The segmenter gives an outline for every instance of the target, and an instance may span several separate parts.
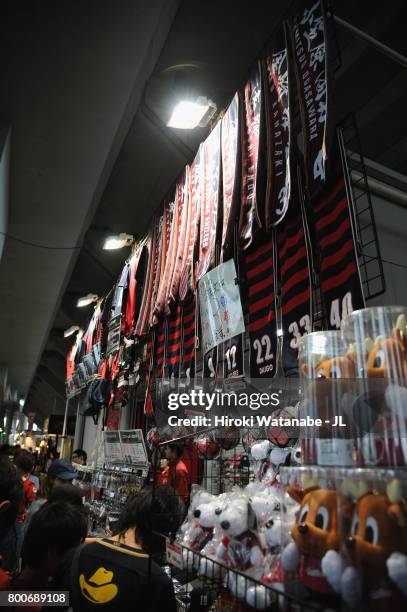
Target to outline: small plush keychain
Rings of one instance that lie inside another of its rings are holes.
[[[337,514],[337,493],[333,490],[321,488],[316,484],[310,482],[306,488],[288,487],[287,492],[292,498],[300,504],[296,519],[291,528],[291,534],[293,541],[286,546],[282,553],[282,568],[288,572],[297,572],[304,585],[311,590],[323,594],[335,594],[334,590],[323,573],[321,566],[325,556],[332,550],[339,551],[340,541]]]

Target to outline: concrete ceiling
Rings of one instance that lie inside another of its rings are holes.
[[[9,365],[9,382],[23,394],[28,393],[26,409],[43,415],[64,409],[64,358],[70,343],[62,338],[62,330],[73,324],[84,324],[91,311],[74,307],[78,296],[92,292],[104,295],[112,286],[126,254],[100,250],[105,234],[121,230],[139,235],[146,230],[154,209],[206,134],[205,129],[188,132],[167,129],[165,123],[179,89],[187,86],[213,99],[221,109],[242,83],[249,66],[290,5],[290,1],[237,3],[189,0],[178,2],[112,2],[36,2],[7,2],[7,16],[0,18],[3,51],[0,57],[0,116],[13,122],[11,193],[9,234],[43,244],[81,247],[71,251],[48,251],[27,247],[8,239],[0,268],[0,362]],[[337,33],[343,64],[336,74],[339,117],[357,109],[365,155],[407,173],[407,158],[405,112],[407,85],[406,71],[338,28]],[[407,18],[405,2],[371,0],[367,15],[360,3],[343,0],[336,3],[337,13],[407,55],[407,44],[402,27]],[[173,67],[189,64],[187,72]]]

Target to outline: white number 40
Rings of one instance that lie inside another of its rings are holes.
[[[330,324],[332,328],[340,329],[343,322],[346,317],[353,311],[352,300],[352,296],[350,292],[349,292],[344,295],[342,302],[342,308],[340,308],[340,302],[339,298],[332,301],[331,305],[330,314]]]

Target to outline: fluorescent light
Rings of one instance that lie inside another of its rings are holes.
[[[105,250],[113,250],[120,249],[126,246],[130,246],[134,241],[134,236],[130,234],[122,233],[121,234],[109,236],[105,241],[103,248]]]
[[[204,127],[202,120],[207,115],[206,125],[214,114],[216,110],[216,105],[210,100],[204,97],[199,97],[195,102],[188,100],[182,100],[178,102],[174,109],[171,117],[167,124],[168,127],[182,129],[192,129],[200,125]],[[207,112],[211,109],[211,113]]]
[[[70,336],[76,332],[80,330],[80,327],[76,325],[73,325],[64,331],[64,337],[66,338]]]
[[[92,303],[96,302],[98,299],[98,295],[94,294],[89,294],[85,296],[78,299],[77,303],[77,307],[85,307]]]
[[[25,404],[25,399],[21,398],[19,401],[20,408],[21,406],[22,408]]]

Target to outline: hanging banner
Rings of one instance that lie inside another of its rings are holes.
[[[198,250],[200,223],[201,191],[201,173],[202,143],[190,167],[189,180],[189,196],[188,200],[189,206],[189,220],[187,230],[187,236],[185,242],[185,250],[183,262],[181,266],[181,271],[179,293],[179,297],[181,301],[185,300],[189,292],[195,289],[194,273],[196,257]]]
[[[334,131],[335,125],[330,98],[331,83],[329,67],[329,52],[323,3],[306,0],[303,10],[295,17],[293,25],[293,41],[304,141],[306,180],[310,201],[310,208],[316,239],[316,248],[321,291],[327,321],[330,329],[340,329],[343,320],[352,310],[364,307],[364,303],[349,207],[344,179],[344,171],[341,164],[338,141]]]
[[[214,266],[215,260],[215,250],[217,227],[220,184],[220,129],[221,125],[219,121],[203,144],[202,148],[201,169],[201,203],[199,253],[199,258],[196,265],[195,276],[196,283]]]
[[[265,188],[264,145],[263,113],[262,82],[260,64],[256,63],[253,68],[249,79],[244,88],[244,102],[242,112],[242,182],[241,205],[239,225],[239,237],[241,248],[244,250],[248,248],[261,225],[264,211]]]
[[[153,307],[151,322],[153,326],[157,324],[159,315],[163,313],[168,295],[176,249],[178,229],[177,228],[178,219],[177,212],[178,211],[177,200],[166,200],[164,207],[163,222],[160,257],[161,261],[160,274],[156,296]]]
[[[343,177],[339,177],[333,186],[323,191],[318,201],[312,204],[313,219],[320,253],[320,266],[319,273],[321,292],[327,318],[329,329],[340,329],[343,321],[353,310],[365,307],[361,284],[345,185]]]
[[[181,379],[186,386],[189,386],[195,375],[196,334],[197,315],[196,308],[196,294],[190,294],[183,306],[182,333],[182,347],[181,351],[182,355],[181,364]]]
[[[277,363],[277,331],[275,293],[275,284],[273,242],[269,236],[263,236],[256,246],[249,249],[244,255],[244,263],[247,291],[247,300],[249,315],[250,357],[250,374],[252,378],[269,378],[275,376]]]
[[[224,115],[221,122],[221,142],[222,164],[223,206],[223,218],[221,244],[221,261],[227,260],[233,256],[234,252],[235,227],[238,221],[240,207],[241,169],[241,154],[239,110],[239,95],[236,93]]]
[[[136,320],[140,306],[140,300],[141,296],[140,285],[144,279],[147,251],[146,242],[144,239],[135,249],[129,261],[129,280],[126,306],[123,319],[122,328],[123,333],[128,336],[133,333]]]
[[[175,387],[175,382],[179,377],[179,369],[181,357],[182,324],[182,306],[179,304],[174,307],[173,311],[168,318],[168,328],[167,351],[167,359],[168,375],[171,385]]]
[[[145,415],[153,414],[154,408],[152,399],[153,383],[153,373],[155,357],[154,353],[155,337],[154,338],[155,332],[151,331],[147,339],[146,346],[146,357],[145,355],[146,371],[145,378],[146,388],[144,404],[144,409],[143,411]]]
[[[327,177],[327,165],[333,140],[335,120],[331,115],[330,92],[331,83],[329,77],[326,29],[324,12],[322,0],[305,0],[303,8],[294,18],[292,30],[293,47],[304,137],[304,152],[308,192],[311,198],[315,197],[324,185]]]
[[[310,266],[312,260],[305,230],[306,219],[298,195],[294,195],[289,212],[281,224],[279,224],[276,231],[277,255],[281,288],[280,297],[282,320],[282,364],[285,376],[290,376],[298,375],[298,353],[299,341],[303,335],[312,331],[312,290]]]
[[[166,315],[170,312],[178,298],[181,274],[187,251],[186,246],[188,236],[187,231],[188,224],[191,222],[190,216],[189,195],[189,168],[186,167],[182,176],[177,185],[176,195],[177,201],[177,212],[178,220],[177,227],[178,231],[177,248],[176,254],[173,265],[172,277],[166,307]]]
[[[166,363],[166,354],[167,332],[167,320],[161,320],[158,325],[156,329],[155,340],[153,365],[155,366],[155,372],[156,378],[164,378],[164,370]]]
[[[288,48],[285,29],[281,28],[279,32],[274,38],[273,42],[266,54],[264,65],[265,73],[265,96],[267,139],[267,179],[265,217],[265,226],[268,231],[282,221],[288,209],[291,195],[291,137],[290,133],[291,125],[289,74],[288,63]]]
[[[199,292],[202,339],[202,351],[205,355],[210,349],[239,334],[243,333],[245,329],[239,289],[234,261],[232,259],[225,263],[221,264],[201,278],[199,285]]]
[[[153,226],[147,240],[147,261],[143,283],[142,299],[139,314],[135,328],[136,335],[141,336],[147,334],[152,303],[156,285],[158,283],[160,270],[160,250],[162,230],[163,217],[156,216],[153,221]]]

